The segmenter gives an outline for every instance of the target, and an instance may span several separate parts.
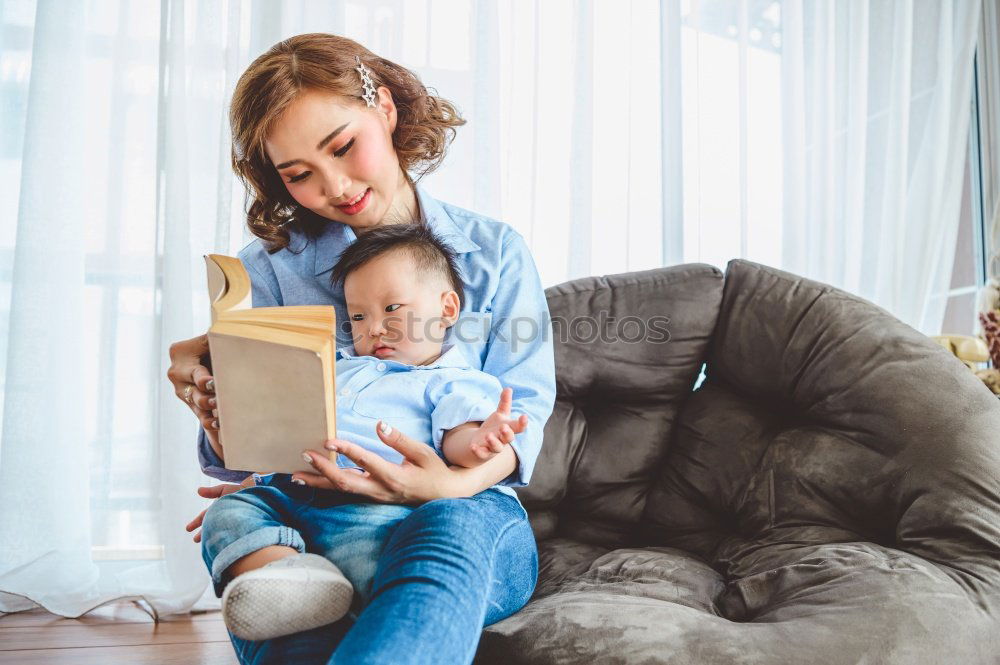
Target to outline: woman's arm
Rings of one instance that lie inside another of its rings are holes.
[[[521,236],[512,230],[503,248],[498,288],[492,303],[492,323],[489,344],[482,370],[498,378],[501,385],[513,388],[512,412],[528,415],[528,428],[511,443],[517,457],[517,466],[512,475],[499,479],[498,484],[517,487],[528,484],[542,445],[544,427],[553,410],[556,389],[552,332],[547,300],[531,253]]]
[[[361,494],[380,502],[418,505],[437,498],[472,496],[510,475],[516,469],[516,458],[511,447],[507,446],[489,461],[470,469],[446,465],[433,448],[424,442],[417,441],[380,421],[375,431],[382,441],[402,454],[405,458],[402,464],[393,463],[372,452],[345,440],[336,439],[326,442],[326,449],[342,453],[366,471],[359,473],[341,469],[322,452],[312,450],[303,452],[317,470],[317,474],[298,472],[293,475],[293,481],[318,488]]]
[[[456,486],[459,492],[458,496],[472,496],[498,483],[512,474],[518,468],[518,459],[511,446],[504,446],[501,451],[492,458],[474,467],[451,467],[451,471],[456,477]]]

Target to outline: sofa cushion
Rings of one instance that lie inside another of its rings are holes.
[[[706,381],[680,416],[677,432],[645,510],[650,543],[688,548],[731,576],[740,577],[788,564],[793,546],[863,540],[920,556],[944,567],[963,585],[978,577],[998,577],[1000,568],[1000,404],[951,354],[873,304],[823,284],[749,262],[733,261],[728,268],[720,318],[709,351]]]
[[[688,553],[667,548],[615,550],[599,557],[575,580],[563,580],[558,591],[533,600],[519,612],[485,629],[476,659],[477,665],[517,663],[536,665],[617,665],[670,663],[712,665],[830,663],[926,663],[994,663],[1000,644],[995,634],[996,620],[983,612],[969,592],[937,566],[914,556],[856,542],[800,548],[798,562],[728,583],[716,570]]]
[[[546,427],[544,442],[530,486],[516,490],[529,511],[538,539],[565,534],[578,541],[614,547],[634,542],[652,473],[660,466],[680,403],[689,395],[702,367],[722,296],[722,272],[708,265],[686,265],[621,275],[580,279],[546,290],[556,341],[557,404]]]
[[[826,285],[742,260],[729,263],[720,305],[710,272],[680,266],[666,280],[661,271],[570,284],[550,290],[554,312],[576,312],[614,302],[618,313],[670,311],[679,344],[608,347],[557,341],[558,403],[537,468],[543,484],[519,489],[538,531],[559,536],[540,540],[540,574],[535,596],[523,610],[485,629],[477,658],[478,663],[707,663],[996,663],[1000,648],[1000,404],[952,355],[876,306]],[[695,352],[705,353],[707,378],[694,393],[686,392],[698,363]],[[706,293],[703,299],[683,297],[689,286]],[[703,325],[713,318],[717,324],[706,339]],[[664,291],[657,297],[647,279]]]

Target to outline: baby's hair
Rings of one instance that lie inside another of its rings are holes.
[[[331,274],[331,285],[342,284],[350,274],[374,259],[389,252],[401,250],[414,259],[418,272],[424,273],[429,272],[442,275],[458,295],[460,304],[464,301],[464,290],[455,252],[438,238],[426,225],[418,223],[382,225],[364,233],[342,253]]]
[[[365,65],[376,87],[385,86],[390,90],[397,112],[397,123],[391,139],[405,178],[413,183],[440,165],[458,128],[466,122],[452,103],[426,88],[414,72],[390,60],[382,58],[347,37],[324,33],[308,33],[290,37],[274,45],[250,64],[237,81],[232,97],[229,115],[232,139],[232,167],[247,189],[247,221],[249,230],[263,242],[270,254],[289,246],[291,229],[301,230],[309,237],[317,237],[331,221],[302,206],[292,197],[264,149],[265,138],[290,105],[305,91],[331,93],[364,112],[369,111],[363,99],[362,80],[357,70],[356,56]]]

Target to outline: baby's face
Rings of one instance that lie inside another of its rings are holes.
[[[413,259],[405,251],[391,251],[374,259],[346,276],[344,290],[356,354],[386,358],[413,365],[429,364],[440,355],[445,331],[457,318],[459,306],[458,297],[444,278],[428,271],[418,271]]]

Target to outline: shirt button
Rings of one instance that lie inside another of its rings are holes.
[[[379,371],[383,371],[386,369],[386,365],[384,362],[380,362],[376,365],[376,369]]]
[[[345,396],[349,395],[351,391],[350,389],[345,387],[346,388],[341,389],[340,392],[341,395]]]

